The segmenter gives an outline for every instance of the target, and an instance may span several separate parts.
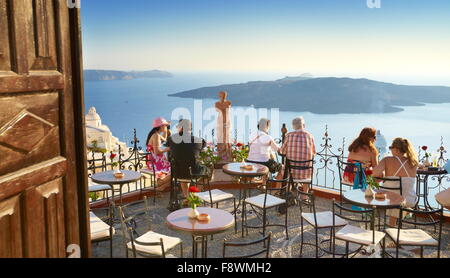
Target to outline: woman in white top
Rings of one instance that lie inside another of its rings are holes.
[[[249,146],[250,148],[248,159],[248,162],[252,162],[262,164],[267,166],[267,164],[272,157],[274,159],[273,152],[277,152],[280,148],[275,142],[273,138],[268,134],[270,127],[270,122],[267,118],[263,118],[259,121],[258,128],[258,132],[250,136]]]
[[[391,150],[392,155],[383,159],[374,170],[373,175],[374,177],[401,178],[402,182],[402,195],[405,199],[405,203],[406,207],[415,207],[418,198],[416,194],[416,178],[418,166],[419,164],[416,152],[415,152],[413,147],[409,140],[401,138],[396,138],[389,149]],[[386,181],[383,186],[392,188],[399,187],[398,182],[392,181]],[[390,225],[395,225],[395,210],[387,214],[391,216]]]

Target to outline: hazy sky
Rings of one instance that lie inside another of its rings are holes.
[[[141,0],[83,0],[82,5],[84,44],[84,62],[86,68],[130,70],[157,69],[172,71],[276,72],[293,75],[308,72],[318,76],[361,76],[399,82],[441,84],[450,85],[450,0],[381,0],[381,9],[369,9],[365,0]]]

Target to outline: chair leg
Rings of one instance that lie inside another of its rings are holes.
[[[349,243],[347,240],[346,245],[346,252],[345,253],[347,254],[345,255],[348,260],[349,256]]]
[[[113,258],[113,238],[111,235],[110,242],[110,257]]]
[[[267,215],[267,210],[265,209],[263,209],[263,237],[265,237],[266,225],[267,219],[266,221],[267,216],[266,213]]]
[[[246,207],[245,200],[242,205],[242,209],[241,222],[242,238],[246,237],[244,235],[244,228],[246,224],[245,213],[246,215]]]
[[[180,258],[183,258],[183,242],[181,242],[180,245]]]
[[[285,228],[286,236],[286,240],[289,240],[288,227],[288,206],[286,206],[286,210],[285,221]]]
[[[300,256],[301,258],[303,253],[304,237],[304,225],[303,218],[301,218],[301,241],[300,252]]]
[[[396,248],[396,258],[399,258],[399,243],[397,242],[395,242]]]
[[[331,237],[333,249],[332,251],[333,259],[336,257],[335,253],[336,254],[335,248],[336,250],[336,245],[335,240],[336,242],[335,235],[335,228],[332,228],[332,233]]]
[[[319,248],[318,236],[318,232],[317,228],[313,228],[315,229],[315,246],[316,258],[319,258],[319,254],[318,250],[319,252],[318,246]]]
[[[238,232],[237,219],[237,210],[236,203],[236,199],[233,199],[234,207],[234,211],[235,227],[235,234],[239,233]]]

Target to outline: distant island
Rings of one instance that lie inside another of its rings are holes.
[[[105,70],[84,70],[84,77],[85,81],[98,81],[121,80],[129,80],[143,78],[170,78],[174,76],[171,73],[163,71],[158,70],[142,71],[127,71]]]
[[[288,77],[274,81],[254,81],[246,83],[201,88],[168,95],[175,97],[201,99],[216,99],[219,91],[228,91],[229,99],[233,101],[234,106],[253,106],[257,108],[278,108],[283,111],[304,112],[311,112],[317,114],[335,114],[348,113],[352,114],[371,113],[390,113],[403,111],[402,106],[420,106],[430,103],[450,103],[450,87],[438,86],[409,86],[375,81],[366,79],[336,78],[332,77],[324,78],[315,78],[303,75],[298,77]]]

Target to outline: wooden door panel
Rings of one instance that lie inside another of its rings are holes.
[[[0,27],[1,25],[0,32],[0,71],[8,72],[13,70],[12,65],[12,55],[10,39],[11,35],[11,26],[10,22],[11,18],[10,14],[11,9],[10,0],[0,0]]]
[[[64,208],[63,201],[63,183],[62,179],[58,179],[37,187],[32,187],[27,190],[24,196],[24,202],[27,204],[34,204],[34,207],[26,206],[24,213],[24,221],[27,225],[24,238],[27,248],[26,253],[26,257],[35,258],[50,257],[48,258],[64,256],[65,250]]]
[[[0,202],[0,258],[17,257],[22,257],[23,253],[21,219],[20,202],[20,196],[17,196]]]
[[[57,51],[58,47],[56,43],[57,41],[55,30],[59,30],[59,26],[56,25],[57,19],[55,12],[55,1],[51,0],[35,0],[33,1],[27,1],[25,7],[28,27],[27,32],[28,37],[27,41],[31,42],[28,53],[29,69],[31,71],[42,71],[57,70]]]
[[[87,191],[85,167],[84,134],[82,127],[83,102],[81,82],[81,57],[79,27],[79,10],[69,10],[65,1],[55,0],[0,0],[0,233],[0,257],[65,257],[67,245],[79,244],[85,257],[89,254],[88,217],[86,191]]]
[[[35,164],[57,157],[61,155],[59,128],[59,92],[46,92],[44,93],[36,93],[16,95],[5,97],[0,97],[0,153],[3,159],[0,160],[0,176],[20,169]]]

